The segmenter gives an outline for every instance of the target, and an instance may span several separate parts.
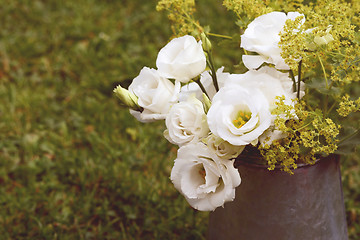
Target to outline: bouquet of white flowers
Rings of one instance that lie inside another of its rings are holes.
[[[344,116],[360,109],[360,98],[353,100],[349,99],[348,86],[359,80],[351,77],[359,71],[359,56],[354,56],[360,39],[354,36],[353,18],[348,17],[341,28],[337,22],[326,21],[322,23],[316,22],[316,16],[311,16],[309,24],[306,18],[314,10],[320,20],[322,16],[319,9],[312,10],[299,6],[295,11],[281,12],[266,6],[256,12],[249,10],[248,21],[238,23],[242,30],[240,47],[241,61],[248,70],[243,73],[229,73],[224,71],[224,67],[216,68],[212,57],[213,47],[209,38],[217,35],[205,30],[193,18],[193,1],[160,1],[158,7],[169,10],[179,25],[185,19],[179,31],[182,36],[174,38],[159,52],[156,61],[156,69],[144,67],[133,81],[127,90],[119,86],[113,90],[136,119],[142,122],[164,120],[166,127],[164,135],[167,140],[179,147],[171,174],[171,180],[177,190],[183,194],[191,206],[202,211],[210,211],[235,198],[235,187],[240,186],[241,180],[238,170],[234,166],[234,160],[247,148],[257,149],[271,171],[276,165],[281,165],[285,171],[291,172],[299,163],[313,163],[320,154],[330,154],[336,151],[341,126],[334,122],[338,118],[330,118],[333,110],[336,106],[338,115]],[[224,1],[224,5],[235,12],[241,18],[246,10],[239,10],[242,1]],[[351,27],[346,31],[340,32],[347,23]],[[349,6],[344,3],[337,3],[344,8]],[[317,93],[307,98],[312,90]],[[327,4],[328,10],[336,7]],[[344,72],[344,64],[349,67]],[[346,56],[346,50],[351,57]],[[256,0],[253,4],[260,4]]]

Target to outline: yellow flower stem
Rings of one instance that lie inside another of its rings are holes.
[[[207,35],[216,37],[228,39],[232,39],[232,37],[225,35],[213,33],[208,32],[207,34],[206,32]]]
[[[332,84],[331,84],[330,88],[329,86],[327,77],[325,68],[322,61],[320,56],[317,53],[317,56],[321,65],[325,80],[326,88],[328,91],[331,88]],[[325,96],[324,109],[324,118],[325,118],[328,112],[327,108],[328,102],[328,95]]]
[[[288,150],[289,149],[291,144],[293,143],[293,139],[295,138],[291,137],[289,141],[287,142],[289,143],[285,146]]]
[[[199,29],[202,31],[203,31],[203,29],[200,25],[196,23],[186,11],[182,10],[182,13],[186,16],[186,20],[197,27]],[[220,34],[212,33],[209,32],[205,34],[207,34],[207,35],[216,37],[228,39],[232,39],[232,37],[230,36]]]
[[[312,124],[312,121],[310,121],[310,122],[304,125],[299,128],[294,130],[295,132],[307,127],[308,126]],[[318,119],[321,123],[322,121],[321,117],[317,114],[313,112],[309,112],[309,114],[311,114],[318,118]]]
[[[326,53],[334,57],[336,57],[338,55],[344,57],[346,57],[347,59],[348,56],[340,52],[326,51]]]
[[[203,32],[203,28],[198,24],[197,25],[196,21],[194,21],[188,13],[182,9],[182,13],[186,16],[186,20],[187,20],[192,24],[196,26],[200,31],[201,29],[201,32]]]
[[[326,89],[330,89],[328,87],[328,81],[325,68],[322,61],[320,56],[318,54],[317,56],[321,65],[325,80],[326,84]]]
[[[294,130],[294,132],[295,132],[307,127],[307,126],[311,125],[311,121],[310,123],[306,124],[299,128]]]

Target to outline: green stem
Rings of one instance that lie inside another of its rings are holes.
[[[197,21],[194,21],[188,13],[182,9],[182,13],[187,17],[184,19],[189,20],[187,21],[194,25],[199,29],[201,29],[202,32],[203,30],[203,29],[200,25],[195,22]]]
[[[311,122],[308,123],[299,128],[294,130],[294,132],[295,132],[307,127],[307,126],[311,125]]]
[[[360,129],[357,129],[355,132],[349,135],[338,141],[337,145],[339,146],[341,143],[353,137],[359,133]]]
[[[330,89],[332,85],[332,84],[329,86],[327,77],[325,68],[320,56],[318,55],[317,54],[320,63],[321,65],[325,80],[326,85],[326,89],[329,90],[330,90]],[[324,118],[325,118],[328,112],[327,108],[328,102],[328,97],[329,99],[328,95],[325,96],[324,109]]]
[[[220,91],[219,90],[219,89],[216,73],[216,69],[215,69],[213,60],[211,51],[206,53],[208,53],[208,62],[211,72],[211,74],[210,74],[212,78],[213,82],[216,92]]]
[[[199,86],[203,93],[210,99],[210,98],[204,87],[200,81],[200,79],[196,81],[195,81]]]
[[[319,55],[317,55],[320,63],[321,65],[325,80],[326,84],[326,89],[329,89],[328,82],[328,81],[325,68],[321,59]]]
[[[291,69],[289,72],[291,78],[293,82],[293,92],[296,92],[296,82],[293,71]]]
[[[206,35],[217,37],[229,39],[232,39],[232,37],[220,34],[212,33],[209,32],[205,34],[208,34]]]
[[[298,80],[297,84],[298,82],[297,91],[297,98],[300,99],[300,86],[301,78],[301,74],[302,60],[300,60],[298,67]]]
[[[336,105],[336,103],[333,103],[331,107],[329,108],[325,114],[326,117],[332,110]]]

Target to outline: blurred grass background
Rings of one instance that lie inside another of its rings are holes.
[[[206,234],[208,213],[193,211],[183,198],[174,188],[169,179],[171,169],[177,150],[162,137],[163,123],[140,124],[124,109],[119,108],[118,101],[112,94],[113,88],[120,83],[127,87],[143,66],[154,67],[157,53],[166,43],[171,35],[169,24],[164,13],[155,12],[156,1],[128,0],[111,1],[89,0],[66,1],[48,0],[0,0],[0,192],[0,239],[203,239]],[[343,180],[350,239],[360,239],[360,158],[355,154],[350,158],[343,161]],[[198,14],[201,24],[210,24],[215,32],[231,35],[237,31],[232,14],[226,12],[221,6],[220,1],[200,0]],[[239,46],[227,46],[226,50],[217,51],[216,61],[227,66],[237,64],[238,58],[234,53]]]

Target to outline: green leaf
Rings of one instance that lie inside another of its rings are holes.
[[[326,87],[326,82],[325,78],[314,78],[314,77],[312,78],[306,82],[306,87],[310,89],[313,89],[320,93],[324,95],[337,96],[338,96],[341,94],[342,90],[340,88],[332,86],[330,89]],[[330,86],[331,82],[332,81],[328,81],[328,85]]]

